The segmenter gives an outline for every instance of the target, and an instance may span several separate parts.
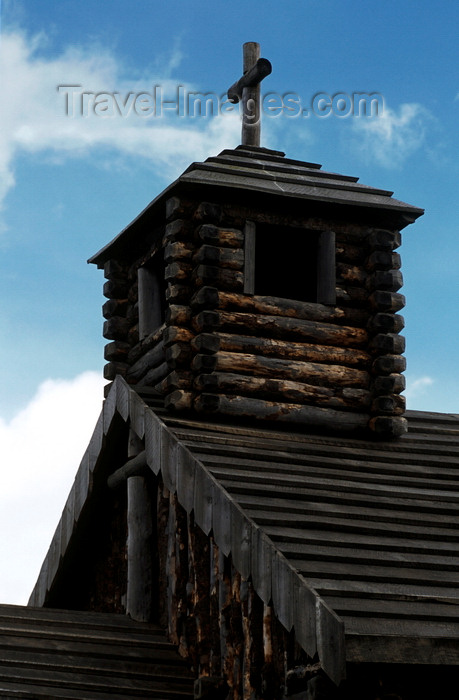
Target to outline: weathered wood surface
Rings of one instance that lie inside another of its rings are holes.
[[[0,610],[0,625],[3,643],[0,652],[0,693],[3,698],[77,698],[81,700],[124,700],[129,697],[193,698],[193,676],[173,645],[168,642],[163,631],[158,625],[137,623],[122,615],[69,610],[1,605]]]
[[[246,396],[252,396],[298,403],[306,403],[311,402],[319,406],[328,406],[338,408],[369,408],[371,399],[370,391],[355,389],[348,389],[338,390],[320,386],[316,386],[294,381],[243,375],[229,372],[215,372],[199,375],[194,382],[194,388],[203,392],[238,394]]]
[[[216,265],[200,264],[194,270],[194,282],[197,287],[209,285],[213,285],[225,290],[238,291],[242,291],[244,282],[244,277],[243,273],[237,270],[226,269]]]
[[[127,480],[127,525],[128,529],[127,548],[127,578],[126,613],[134,620],[141,622],[148,622],[152,619],[153,601],[153,556],[154,549],[153,534],[154,530],[153,519],[153,514],[148,477],[140,475],[130,475]]]
[[[360,348],[368,344],[368,335],[364,329],[305,320],[278,316],[260,315],[249,313],[222,311],[201,311],[193,320],[193,326],[197,332],[205,332],[209,330],[234,331],[238,333],[246,333],[250,331],[266,337],[284,337],[289,340],[301,339],[305,342],[317,342],[324,345],[331,345],[339,347],[355,347]]]
[[[368,420],[367,414],[340,411],[335,409],[289,403],[276,402],[246,397],[214,394],[200,394],[193,404],[198,412],[209,413],[217,412],[222,415],[231,416],[237,416],[241,418],[254,418],[264,421],[268,420],[291,423],[306,423],[312,426],[327,427],[336,431],[351,432],[357,430],[362,430],[367,426]]]
[[[127,378],[130,383],[134,383],[138,381],[151,369],[161,364],[165,361],[165,350],[163,341],[159,341],[156,346],[146,352],[127,371]]]
[[[240,372],[260,377],[277,378],[300,381],[304,381],[331,387],[354,387],[368,389],[370,378],[368,373],[358,369],[336,365],[323,365],[319,363],[284,360],[278,358],[264,357],[250,354],[219,351],[212,355],[199,354],[193,360],[193,369],[197,372],[209,372],[213,371],[230,372]]]
[[[200,226],[197,230],[196,235],[203,243],[221,247],[237,248],[241,248],[244,242],[244,236],[242,232],[235,229],[223,228],[219,228],[213,225],[207,224]]]
[[[331,307],[327,305],[291,300],[285,300],[277,297],[261,296],[257,295],[252,297],[243,294],[220,291],[214,288],[204,287],[197,292],[193,298],[192,305],[195,309],[204,308],[208,309],[217,308],[224,310],[231,310],[255,313],[271,316],[281,316],[321,322],[330,322],[336,324],[354,325],[358,327],[364,327],[369,319],[369,314],[357,309]]]
[[[230,249],[207,244],[203,244],[193,256],[193,262],[198,265],[213,265],[228,269],[238,270],[242,270],[244,263],[244,252],[240,249]]]
[[[283,359],[347,365],[367,368],[372,360],[371,355],[363,350],[359,350],[351,348],[341,348],[325,345],[290,342],[277,339],[224,333],[204,333],[195,337],[192,341],[193,348],[199,353],[214,353],[220,350],[230,352],[251,354]]]

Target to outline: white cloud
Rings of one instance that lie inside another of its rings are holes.
[[[89,442],[102,406],[104,381],[98,373],[88,371],[71,380],[48,380],[42,383],[30,403],[8,423],[0,419],[0,602],[25,604],[32,590],[81,460]]]
[[[373,117],[364,117],[354,118],[352,125],[355,137],[352,141],[352,148],[360,151],[368,162],[375,162],[384,167],[399,167],[424,144],[426,136],[426,125],[432,118],[431,114],[418,103],[405,103],[397,110],[392,109],[385,106],[381,115]]]
[[[119,93],[123,99],[130,93],[151,92],[154,85],[162,86],[164,94],[175,93],[176,87],[169,76],[181,60],[180,50],[175,46],[167,64],[156,74],[129,81],[121,77],[122,67],[114,55],[104,49],[92,47],[88,49],[72,47],[58,57],[44,58],[39,51],[45,40],[44,36],[26,37],[18,32],[4,32],[0,48],[0,74],[2,78],[2,96],[0,142],[0,207],[7,193],[15,185],[14,170],[15,158],[21,153],[47,152],[59,157],[94,155],[95,148],[100,159],[107,158],[111,152],[139,158],[150,163],[166,178],[174,177],[193,160],[204,157],[239,142],[240,123],[236,115],[189,119],[168,114],[164,117],[139,116],[132,110],[129,116],[104,117],[95,115],[92,109],[87,117],[65,115],[65,94],[57,90],[58,85],[81,85],[83,91]],[[186,90],[194,89],[185,85]]]
[[[428,388],[432,386],[434,382],[433,378],[426,376],[415,378],[411,380],[411,379],[407,377],[407,387],[405,393],[406,398],[408,403],[413,400],[425,395],[427,392]]]

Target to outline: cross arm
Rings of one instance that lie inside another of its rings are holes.
[[[248,71],[228,89],[228,98],[231,103],[238,103],[242,98],[243,89],[249,87],[254,87],[259,84],[262,80],[272,72],[272,66],[269,60],[264,58],[259,58],[249,71]]]

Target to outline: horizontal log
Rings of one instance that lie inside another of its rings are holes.
[[[291,342],[276,339],[221,333],[204,333],[195,337],[192,342],[192,346],[198,353],[213,353],[219,350],[234,352],[250,353],[270,357],[278,357],[282,359],[319,362],[357,366],[364,368],[369,366],[372,358],[370,354],[362,350],[350,348],[338,348],[323,345]]]
[[[215,265],[224,268],[238,270],[242,270],[244,265],[244,252],[240,249],[231,249],[204,244],[200,248],[193,257],[193,262],[196,264]]]
[[[249,376],[239,374],[222,372],[223,373],[202,374],[195,379],[194,386],[198,391],[225,394],[236,394],[246,396],[260,396],[265,399],[306,404],[311,403],[322,406],[329,406],[337,408],[357,408],[361,409],[370,407],[370,392],[363,390],[353,390],[346,393],[335,389],[311,385],[295,381]]]
[[[374,398],[371,409],[374,414],[383,415],[402,415],[406,410],[406,400],[404,396],[393,394],[394,395],[379,396]]]
[[[367,278],[367,274],[365,270],[361,266],[351,265],[344,263],[338,262],[336,265],[336,271],[337,279],[343,281],[348,284],[351,284],[363,286],[365,283]]]
[[[192,200],[187,200],[187,199],[174,196],[167,199],[165,205],[166,218],[168,221],[172,221],[180,217],[189,217],[196,205]]]
[[[191,303],[194,309],[207,309],[218,308],[222,310],[236,310],[276,316],[283,316],[307,320],[350,324],[358,327],[366,324],[369,317],[367,313],[360,310],[349,309],[314,303],[282,299],[277,297],[253,295],[249,296],[239,293],[220,291],[212,287],[202,287],[194,296]]]
[[[178,282],[182,283],[191,279],[192,265],[189,263],[181,261],[170,263],[165,267],[165,277],[166,281]]]
[[[377,311],[386,312],[396,312],[400,310],[405,306],[406,301],[405,296],[399,293],[380,290],[377,290],[368,297],[371,307]]]
[[[179,342],[167,347],[165,355],[168,366],[170,370],[173,370],[180,367],[189,366],[191,361],[192,350],[189,342]]]
[[[148,351],[136,361],[137,362],[130,367],[127,373],[127,378],[131,383],[139,381],[149,370],[157,366],[165,361],[165,350],[163,341],[159,341],[157,345]]]
[[[167,375],[157,386],[158,390],[163,394],[167,394],[179,389],[190,390],[192,389],[194,376],[192,372],[188,370],[174,370]]]
[[[200,412],[212,412],[217,414],[281,422],[311,425],[316,427],[325,428],[335,431],[353,431],[365,429],[368,423],[368,416],[365,414],[320,407],[299,405],[290,403],[272,402],[254,398],[213,394],[201,394],[195,401],[195,409]]]
[[[392,231],[381,229],[374,230],[367,235],[366,243],[371,249],[391,251],[401,246],[401,234],[397,231]]]
[[[368,271],[372,272],[376,270],[399,270],[401,266],[401,258],[400,254],[382,250],[378,250],[371,253],[366,262],[365,266]]]
[[[151,386],[155,386],[161,382],[164,377],[168,374],[168,367],[166,361],[160,365],[148,371],[146,375],[139,381],[139,385]]]
[[[372,368],[372,372],[377,375],[381,375],[398,374],[406,370],[406,358],[400,355],[382,355],[374,360]]]
[[[185,343],[189,343],[194,337],[194,333],[190,330],[182,327],[174,326],[165,328],[163,336],[165,348],[175,343],[181,342]]]
[[[172,393],[165,397],[165,408],[172,409],[177,411],[186,410],[190,410],[193,406],[193,401],[194,395],[192,392],[181,390],[177,390],[172,392]]]
[[[370,318],[368,325],[368,331],[376,333],[399,333],[404,328],[405,324],[404,317],[400,315],[388,313],[380,312]]]
[[[378,436],[382,438],[393,438],[400,437],[408,431],[408,423],[405,417],[397,416],[377,416],[370,419],[369,426],[370,430]]]
[[[125,318],[117,316],[113,316],[105,321],[103,325],[103,337],[107,339],[114,340],[125,340],[130,329],[131,325],[129,321]]]
[[[178,305],[172,304],[167,307],[165,312],[165,316],[167,325],[186,325],[190,322],[192,313],[190,307],[185,305]]]
[[[221,228],[208,224],[198,227],[197,234],[198,239],[204,243],[221,247],[238,248],[242,248],[244,241],[244,234],[239,230],[227,228]]]
[[[132,345],[130,346],[134,346],[138,344],[140,339],[138,323],[137,325],[131,326],[127,336],[127,341]]]
[[[383,395],[384,394],[398,394],[405,390],[406,386],[406,381],[404,376],[400,374],[388,374],[390,375],[376,377],[373,384],[373,389],[374,393]]]
[[[139,316],[139,306],[138,302],[136,303],[130,303],[127,308],[126,313],[126,317],[130,323],[134,325],[138,322]]]
[[[220,205],[214,203],[208,202],[201,202],[194,212],[194,219],[197,221],[210,221],[214,223],[219,223],[222,217],[222,209]]]
[[[236,270],[230,270],[210,265],[199,265],[194,272],[194,278],[196,286],[204,286],[206,285],[215,286],[221,289],[227,290],[238,291],[242,290],[244,281],[243,273]]]
[[[168,243],[165,247],[164,252],[164,259],[166,263],[168,263],[181,260],[190,261],[193,255],[195,249],[193,244],[191,242],[176,241]]]
[[[307,342],[315,342],[325,345],[332,345],[336,347],[359,347],[368,345],[368,335],[365,329],[291,318],[237,312],[215,311],[202,311],[193,320],[193,327],[199,332],[212,330],[252,332],[265,337],[292,339],[299,338]]]
[[[107,379],[109,381],[113,381],[117,375],[125,376],[129,366],[127,363],[119,362],[110,362],[103,367],[103,373],[104,379]]]
[[[326,365],[318,363],[293,361],[241,353],[235,353],[219,351],[213,355],[196,355],[192,362],[192,367],[197,373],[218,371],[248,374],[258,377],[264,377],[280,379],[287,379],[324,386],[339,387],[356,387],[364,389],[369,389],[369,374],[364,371],[337,365]]]
[[[404,336],[389,333],[387,334],[379,333],[370,341],[370,349],[375,352],[382,355],[390,354],[399,355],[405,351],[406,341]]]
[[[192,289],[189,285],[177,284],[174,282],[169,282],[166,289],[166,294],[165,294],[167,303],[170,304],[186,305],[188,304],[192,294]]]
[[[365,259],[366,251],[364,251],[361,245],[354,245],[344,241],[340,241],[337,235],[336,242],[336,258],[337,262],[346,262],[352,264],[358,264],[362,265]]]
[[[114,259],[110,259],[105,262],[103,267],[104,273],[104,277],[107,279],[112,279],[116,278],[120,280],[127,279],[128,272],[125,266],[118,261]]]
[[[139,343],[133,346],[129,353],[128,360],[132,366],[142,355],[157,345],[162,339],[165,326],[163,323],[162,325],[147,336]]]
[[[400,270],[377,270],[368,277],[367,283],[367,287],[369,291],[380,290],[392,292],[397,292],[403,285],[403,276]]]
[[[368,304],[368,290],[362,287],[348,285],[342,280],[337,279],[336,294],[336,299],[338,303],[357,306],[366,308]]]
[[[103,286],[103,294],[106,298],[111,299],[122,299],[127,298],[128,294],[128,285],[126,280],[120,280],[117,278],[113,279],[110,279],[105,282]]]
[[[128,304],[128,299],[110,299],[102,305],[102,311],[103,317],[107,319],[113,316],[125,317],[127,312]]]
[[[128,357],[130,350],[130,346],[128,342],[122,341],[113,341],[105,345],[104,350],[104,359],[108,361],[115,361],[128,362]]]

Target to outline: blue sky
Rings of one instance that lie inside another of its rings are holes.
[[[240,126],[235,116],[203,117],[116,115],[67,116],[60,85],[79,84],[84,91],[127,94],[151,91],[155,84],[172,96],[176,87],[221,95],[241,75],[242,43],[260,41],[263,55],[271,60],[274,72],[263,83],[263,92],[296,93],[308,107],[314,94],[376,92],[384,97],[384,111],[379,117],[265,117],[261,145],[285,151],[288,157],[321,163],[324,169],[357,176],[362,183],[393,190],[396,198],[426,209],[425,216],[404,231],[401,253],[405,278],[408,408],[459,413],[459,372],[457,360],[459,283],[458,188],[459,47],[457,41],[459,6],[449,0],[384,0],[362,0],[208,1],[84,0],[3,0],[0,5],[0,281],[2,342],[0,352],[0,432],[3,463],[12,465],[3,490],[10,498],[3,513],[17,513],[21,522],[19,502],[42,523],[34,540],[21,530],[15,543],[16,579],[0,582],[0,600],[22,600],[31,587],[86,442],[100,407],[103,359],[102,316],[102,273],[85,263],[193,160],[200,160],[239,143]],[[80,441],[69,449],[68,426]],[[41,512],[32,496],[40,489]],[[24,479],[30,486],[29,501],[24,496]],[[5,517],[0,527],[11,528]],[[21,566],[28,559],[27,576]]]

